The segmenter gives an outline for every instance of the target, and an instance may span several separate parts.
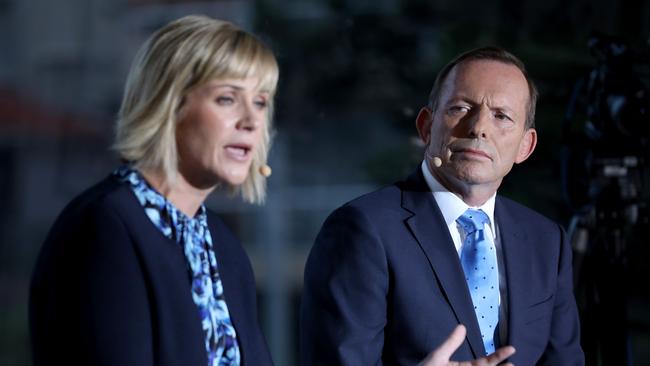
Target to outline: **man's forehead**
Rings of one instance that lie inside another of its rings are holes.
[[[443,94],[456,93],[460,93],[471,94],[476,91],[486,90],[508,94],[519,97],[523,95],[524,99],[527,101],[529,96],[528,83],[524,75],[518,67],[514,65],[496,60],[472,60],[465,61],[454,66],[446,77],[442,86]]]
[[[469,72],[485,72],[483,76],[491,76],[497,79],[501,78],[504,74],[518,79],[527,84],[526,78],[521,70],[516,65],[504,61],[492,59],[473,59],[471,60],[465,60],[455,65],[450,71],[445,81],[462,76]],[[484,71],[491,71],[488,73]]]

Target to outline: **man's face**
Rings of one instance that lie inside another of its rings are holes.
[[[528,85],[522,72],[515,66],[492,60],[473,60],[456,65],[447,76],[442,86],[436,110],[423,109],[418,117],[417,125],[421,136],[427,146],[426,154],[433,174],[446,184],[480,185],[496,192],[503,178],[511,169],[514,163],[521,163],[532,153],[536,142],[536,133],[534,129],[526,129],[525,124],[529,95]],[[442,160],[442,166],[436,169],[430,162],[435,155]]]

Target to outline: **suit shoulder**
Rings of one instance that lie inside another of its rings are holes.
[[[118,243],[126,235],[118,222],[127,222],[122,216],[133,210],[127,209],[117,215],[116,203],[123,199],[129,191],[127,187],[110,177],[107,178],[92,186],[72,200],[62,211],[58,216],[46,236],[42,245],[35,265],[32,280],[34,284],[48,277],[47,273],[55,273],[66,270],[65,267],[86,259],[90,253],[100,247],[100,243]],[[106,245],[101,248],[113,248],[118,246]]]
[[[130,194],[128,187],[109,176],[86,190],[70,201],[64,208],[56,219],[47,235],[46,242],[77,234],[78,232],[83,231],[86,223],[97,221],[108,216],[115,217],[116,212],[120,216],[129,216],[133,211],[129,205],[136,201],[134,196]]]
[[[534,223],[538,226],[547,227],[552,227],[556,228],[560,225],[553,220],[542,214],[524,205],[513,200],[499,195],[497,198],[497,207],[500,206],[508,212],[509,212],[516,216],[521,222]]]
[[[401,206],[401,197],[402,191],[395,183],[375,190],[355,198],[342,205],[339,209],[348,208],[370,213],[378,210],[391,209]]]
[[[62,211],[60,216],[77,215],[95,207],[112,206],[126,197],[128,197],[129,190],[127,186],[114,179],[112,176],[109,176],[84,191],[73,199]]]

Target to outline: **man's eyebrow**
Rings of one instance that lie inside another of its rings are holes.
[[[512,113],[515,110],[507,106],[493,106],[495,107],[491,107],[491,109],[504,112]]]
[[[475,101],[471,98],[465,95],[455,95],[448,99],[447,104],[451,103],[464,102],[471,103],[475,103]]]

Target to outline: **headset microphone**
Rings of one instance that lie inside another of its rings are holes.
[[[265,177],[267,177],[267,178],[272,174],[272,170],[269,165],[263,164],[265,165],[260,166],[259,169],[259,173]]]

